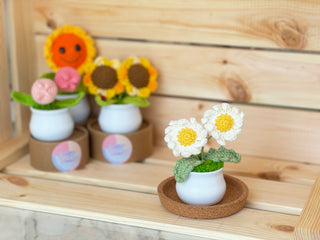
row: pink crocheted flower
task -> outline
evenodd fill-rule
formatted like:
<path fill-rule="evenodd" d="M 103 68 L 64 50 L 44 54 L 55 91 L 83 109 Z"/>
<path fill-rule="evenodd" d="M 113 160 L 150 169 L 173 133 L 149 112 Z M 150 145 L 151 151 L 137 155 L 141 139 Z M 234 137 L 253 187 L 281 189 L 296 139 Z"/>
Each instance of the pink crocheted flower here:
<path fill-rule="evenodd" d="M 71 67 L 67 66 L 68 67 L 63 67 L 58 70 L 55 76 L 55 81 L 58 87 L 61 91 L 68 92 L 74 92 L 79 84 L 80 82 L 81 77 L 77 70 Z"/>
<path fill-rule="evenodd" d="M 35 81 L 32 86 L 31 91 L 32 99 L 33 97 L 34 101 L 40 104 L 45 105 L 43 104 L 48 104 L 54 101 L 56 96 L 58 92 L 58 89 L 55 83 L 51 80 L 46 78 L 42 78 Z"/>

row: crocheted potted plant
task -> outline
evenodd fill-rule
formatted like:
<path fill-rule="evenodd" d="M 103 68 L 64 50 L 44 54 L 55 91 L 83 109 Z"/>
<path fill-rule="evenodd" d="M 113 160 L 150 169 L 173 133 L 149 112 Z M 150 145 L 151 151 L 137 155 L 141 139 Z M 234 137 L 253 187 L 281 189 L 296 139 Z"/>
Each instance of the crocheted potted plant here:
<path fill-rule="evenodd" d="M 85 92 L 80 92 L 76 99 L 57 100 L 55 99 L 58 92 L 58 88 L 55 82 L 47 78 L 43 78 L 35 81 L 32 86 L 31 91 L 31 95 L 25 93 L 15 92 L 15 91 L 11 93 L 11 97 L 16 101 L 30 107 L 32 113 L 29 126 L 31 134 L 34 138 L 43 141 L 59 141 L 68 138 L 72 133 L 74 129 L 74 122 L 68 108 L 72 107 L 78 104 L 84 96 Z"/>
<path fill-rule="evenodd" d="M 226 184 L 223 175 L 224 162 L 232 162 L 237 163 L 241 160 L 241 156 L 232 149 L 229 150 L 224 147 L 227 141 L 234 141 L 241 131 L 243 121 L 244 113 L 226 103 L 222 103 L 205 112 L 201 120 L 202 124 L 198 123 L 195 118 L 187 119 L 182 119 L 175 121 L 171 121 L 165 131 L 165 139 L 169 148 L 173 150 L 173 154 L 177 157 L 181 155 L 181 159 L 177 160 L 176 165 L 173 170 L 176 182 L 176 190 L 179 197 L 183 202 L 193 205 L 212 205 L 218 203 L 223 197 L 226 191 Z M 221 145 L 218 149 L 210 148 L 206 151 L 204 149 L 209 140 L 213 138 Z"/>
<path fill-rule="evenodd" d="M 68 25 L 62 27 L 57 29 L 47 37 L 45 46 L 44 47 L 44 55 L 48 65 L 54 72 L 47 73 L 41 76 L 41 78 L 48 78 L 56 82 L 59 90 L 56 98 L 59 100 L 70 99 L 76 99 L 80 92 L 86 92 L 86 89 L 80 80 L 87 67 L 91 64 L 96 53 L 93 40 L 84 30 L 79 27 Z M 89 102 L 85 96 L 78 104 L 70 109 L 71 115 L 76 123 L 83 123 L 89 118 L 90 112 Z"/>
<path fill-rule="evenodd" d="M 150 105 L 146 98 L 157 88 L 157 71 L 146 58 L 130 57 L 121 63 L 118 59 L 109 60 L 104 57 L 98 57 L 89 68 L 83 79 L 83 83 L 87 87 L 90 94 L 96 95 L 95 99 L 97 104 L 101 106 L 101 108 L 98 120 L 100 127 L 105 133 L 126 133 L 133 132 L 139 129 L 143 121 L 139 107 L 146 107 Z"/>

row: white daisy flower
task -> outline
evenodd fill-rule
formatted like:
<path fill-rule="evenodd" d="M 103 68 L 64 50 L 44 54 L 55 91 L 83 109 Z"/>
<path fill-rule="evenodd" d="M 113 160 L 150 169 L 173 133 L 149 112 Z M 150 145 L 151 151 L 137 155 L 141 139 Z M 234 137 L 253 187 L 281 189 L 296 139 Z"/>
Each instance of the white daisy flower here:
<path fill-rule="evenodd" d="M 174 121 L 170 121 L 169 126 L 165 130 L 165 137 L 164 139 L 167 143 L 169 148 L 173 150 L 173 154 L 177 157 L 181 155 L 183 157 L 189 157 L 192 155 L 196 155 L 200 153 L 202 147 L 206 145 L 207 141 L 207 130 L 193 118 L 190 118 L 190 120 L 182 119 Z"/>
<path fill-rule="evenodd" d="M 227 143 L 224 141 L 234 141 L 237 137 L 237 136 L 241 131 L 241 129 L 243 122 L 244 113 L 239 111 L 236 107 L 231 107 L 228 103 L 223 103 L 220 105 L 216 105 L 211 109 L 205 112 L 203 117 L 201 120 L 204 126 L 209 133 L 211 133 L 212 137 L 215 138 L 220 145 L 224 145 Z"/>

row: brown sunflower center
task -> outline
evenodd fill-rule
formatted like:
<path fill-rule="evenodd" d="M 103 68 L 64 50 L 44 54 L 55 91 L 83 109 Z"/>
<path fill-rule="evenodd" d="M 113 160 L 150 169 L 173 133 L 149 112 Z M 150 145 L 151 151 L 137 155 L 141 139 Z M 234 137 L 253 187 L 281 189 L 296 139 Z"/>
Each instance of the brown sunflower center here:
<path fill-rule="evenodd" d="M 117 82 L 117 74 L 115 70 L 111 67 L 107 66 L 99 66 L 92 72 L 91 77 L 92 81 L 97 88 L 106 89 L 113 88 Z"/>
<path fill-rule="evenodd" d="M 137 88 L 147 87 L 149 82 L 149 73 L 147 69 L 140 64 L 133 64 L 135 65 L 131 66 L 128 72 L 128 76 L 131 83 L 131 84 Z"/>

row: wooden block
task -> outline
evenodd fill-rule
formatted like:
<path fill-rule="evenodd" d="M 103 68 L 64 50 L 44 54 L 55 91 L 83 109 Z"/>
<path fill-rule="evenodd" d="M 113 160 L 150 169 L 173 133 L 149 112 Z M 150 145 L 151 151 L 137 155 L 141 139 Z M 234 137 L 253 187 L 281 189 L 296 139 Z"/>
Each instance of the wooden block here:
<path fill-rule="evenodd" d="M 319 27 L 316 23 L 320 21 L 318 12 L 320 7 L 318 1 L 306 1 L 272 0 L 266 1 L 248 0 L 236 1 L 232 0 L 222 1 L 199 0 L 195 2 L 191 0 L 173 2 L 169 0 L 141 1 L 137 4 L 129 0 L 121 1 L 113 1 L 95 0 L 94 3 L 83 1 L 76 4 L 71 0 L 64 1 L 63 5 L 56 4 L 54 0 L 46 1 L 34 0 L 34 24 L 37 32 L 46 33 L 57 27 L 67 24 L 79 25 L 91 32 L 94 36 L 103 37 L 148 39 L 166 41 L 175 41 L 238 46 L 271 48 L 302 49 L 319 51 L 320 47 L 319 36 Z"/>
<path fill-rule="evenodd" d="M 298 222 L 296 226 L 295 227 L 295 237 L 297 240 L 312 239 L 320 239 L 320 200 L 319 202 L 320 196 L 320 178 L 319 176 L 312 188 L 311 192 L 307 201 L 304 207 Z"/>

